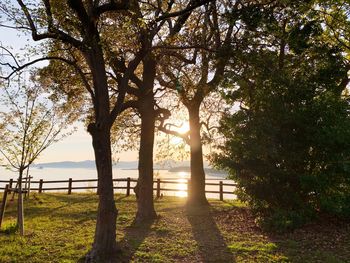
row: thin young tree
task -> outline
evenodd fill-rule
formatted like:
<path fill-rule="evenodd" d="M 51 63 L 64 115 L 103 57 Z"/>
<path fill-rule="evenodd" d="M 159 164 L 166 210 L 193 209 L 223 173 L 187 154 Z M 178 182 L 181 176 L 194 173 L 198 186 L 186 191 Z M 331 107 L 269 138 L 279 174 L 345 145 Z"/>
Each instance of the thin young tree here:
<path fill-rule="evenodd" d="M 62 101 L 51 101 L 50 94 L 45 92 L 42 87 L 31 83 L 26 83 L 22 84 L 19 80 L 17 84 L 3 85 L 1 90 L 0 105 L 1 109 L 0 114 L 0 134 L 1 140 L 0 153 L 6 162 L 4 166 L 14 171 L 18 172 L 18 181 L 17 185 L 18 197 L 18 210 L 17 223 L 21 235 L 24 235 L 23 193 L 23 188 L 22 184 L 24 172 L 29 169 L 30 165 L 38 158 L 41 153 L 51 145 L 69 135 L 72 131 L 67 130 L 67 127 L 76 119 L 77 115 L 70 111 Z"/>

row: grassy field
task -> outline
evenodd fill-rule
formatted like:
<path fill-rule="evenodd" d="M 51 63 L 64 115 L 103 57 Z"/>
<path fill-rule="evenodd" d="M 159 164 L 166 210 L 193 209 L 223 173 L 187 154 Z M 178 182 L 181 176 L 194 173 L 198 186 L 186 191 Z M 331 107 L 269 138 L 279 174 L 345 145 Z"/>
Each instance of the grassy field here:
<path fill-rule="evenodd" d="M 254 220 L 248 208 L 236 202 L 229 202 L 211 201 L 211 209 L 186 209 L 183 198 L 165 197 L 156 201 L 156 209 L 160 218 L 147 224 L 138 225 L 133 223 L 136 206 L 134 197 L 116 196 L 119 211 L 117 235 L 118 242 L 122 250 L 122 254 L 118 262 L 253 262 L 350 262 L 350 224 L 326 221 L 315 222 L 291 233 L 285 234 L 273 234 L 264 232 L 255 225 Z M 34 194 L 30 200 L 25 202 L 25 223 L 26 233 L 25 237 L 21 237 L 14 231 L 15 213 L 15 205 L 10 203 L 6 211 L 4 224 L 0 233 L 0 262 L 83 262 L 92 242 L 94 231 L 97 202 L 97 196 L 93 194 L 77 194 L 73 195 L 53 194 Z"/>

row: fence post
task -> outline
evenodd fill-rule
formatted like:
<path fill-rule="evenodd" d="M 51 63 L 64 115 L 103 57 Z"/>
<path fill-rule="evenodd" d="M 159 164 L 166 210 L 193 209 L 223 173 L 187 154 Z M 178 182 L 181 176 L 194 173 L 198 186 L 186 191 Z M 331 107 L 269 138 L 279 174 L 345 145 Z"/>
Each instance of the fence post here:
<path fill-rule="evenodd" d="M 9 189 L 12 189 L 13 185 L 13 179 L 10 179 L 9 184 Z"/>
<path fill-rule="evenodd" d="M 69 178 L 68 187 L 68 195 L 70 195 L 72 191 L 72 178 Z"/>
<path fill-rule="evenodd" d="M 40 179 L 39 184 L 39 193 L 42 193 L 43 187 L 43 179 Z"/>
<path fill-rule="evenodd" d="M 3 196 L 0 213 L 0 229 L 1 227 L 1 226 L 5 212 L 6 206 L 7 197 L 9 186 L 10 185 L 6 184 Z"/>
<path fill-rule="evenodd" d="M 160 198 L 161 194 L 160 193 L 160 180 L 158 177 L 157 182 L 157 187 L 156 194 L 157 198 Z"/>
<path fill-rule="evenodd" d="M 127 178 L 127 183 L 126 196 L 129 196 L 130 194 L 130 177 Z"/>
<path fill-rule="evenodd" d="M 220 201 L 223 201 L 223 183 L 221 180 L 219 183 Z"/>

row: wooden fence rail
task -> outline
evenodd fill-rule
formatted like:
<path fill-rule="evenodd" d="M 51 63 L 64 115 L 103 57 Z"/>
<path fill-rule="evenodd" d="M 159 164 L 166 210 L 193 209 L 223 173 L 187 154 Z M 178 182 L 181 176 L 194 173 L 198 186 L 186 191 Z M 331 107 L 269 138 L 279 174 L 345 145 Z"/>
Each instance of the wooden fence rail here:
<path fill-rule="evenodd" d="M 75 180 L 70 178 L 67 180 L 60 180 L 44 181 L 42 178 L 38 181 L 31 181 L 31 185 L 37 185 L 37 187 L 31 187 L 30 190 L 33 191 L 38 191 L 39 194 L 45 191 L 62 191 L 66 190 L 68 194 L 72 194 L 72 190 L 92 190 L 97 189 L 97 186 L 74 186 L 74 183 L 90 183 L 95 182 L 97 185 L 98 179 L 81 179 Z M 160 187 L 164 184 L 179 184 L 183 185 L 186 184 L 186 189 L 188 189 L 188 185 L 190 182 L 190 180 L 182 181 L 172 181 L 168 179 L 162 180 L 158 179 L 154 181 L 155 187 L 153 190 L 156 191 L 156 196 L 159 198 L 163 194 L 160 192 L 187 192 L 187 190 L 175 188 L 168 188 Z M 217 182 L 219 183 L 210 183 L 206 182 L 205 185 L 212 186 L 217 186 L 217 190 L 206 190 L 205 193 L 218 194 L 219 198 L 222 202 L 224 199 L 224 194 L 234 195 L 233 190 L 236 184 L 232 183 L 226 183 L 222 181 Z M 122 190 L 126 189 L 126 196 L 130 195 L 131 191 L 135 186 L 131 184 L 137 182 L 137 179 L 129 178 L 123 178 L 113 179 L 113 182 L 125 182 L 125 186 L 115 186 L 114 184 L 114 189 Z M 0 180 L 0 183 L 8 184 L 9 191 L 13 191 L 13 185 L 14 179 L 8 180 Z M 65 184 L 68 186 L 46 187 L 52 184 Z M 228 186 L 232 187 L 232 191 L 224 191 L 224 186 Z M 5 190 L 5 187 L 0 187 L 0 190 Z"/>

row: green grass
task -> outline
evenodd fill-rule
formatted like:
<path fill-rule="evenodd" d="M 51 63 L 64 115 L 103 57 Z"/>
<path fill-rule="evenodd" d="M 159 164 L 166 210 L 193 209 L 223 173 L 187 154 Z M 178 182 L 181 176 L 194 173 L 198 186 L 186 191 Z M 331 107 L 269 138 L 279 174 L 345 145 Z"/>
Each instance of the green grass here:
<path fill-rule="evenodd" d="M 117 240 L 122 250 L 119 262 L 264 262 L 350 262 L 350 226 L 346 223 L 323 221 L 311 224 L 292 233 L 282 234 L 273 234 L 264 232 L 256 226 L 249 209 L 239 202 L 226 202 L 212 201 L 209 209 L 186 209 L 184 198 L 164 197 L 155 202 L 157 212 L 159 216 L 157 220 L 146 224 L 133 224 L 136 207 L 135 197 L 125 197 L 117 194 L 116 198 L 119 211 L 117 231 Z M 84 256 L 89 250 L 93 240 L 97 203 L 97 196 L 93 194 L 75 194 L 70 196 L 62 194 L 34 194 L 29 201 L 25 201 L 25 237 L 20 237 L 15 226 L 16 212 L 14 203 L 10 203 L 6 211 L 4 223 L 0 231 L 0 262 L 84 262 Z"/>

